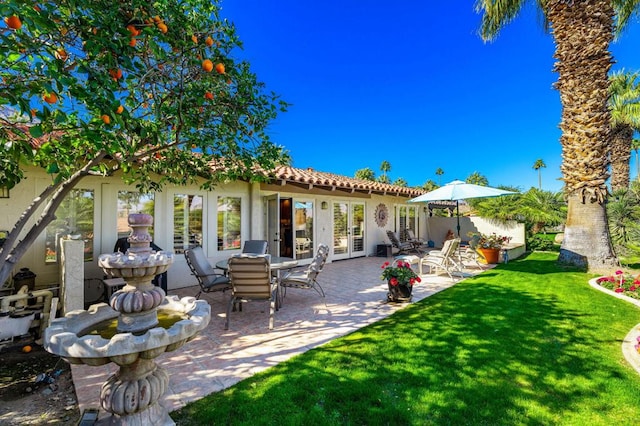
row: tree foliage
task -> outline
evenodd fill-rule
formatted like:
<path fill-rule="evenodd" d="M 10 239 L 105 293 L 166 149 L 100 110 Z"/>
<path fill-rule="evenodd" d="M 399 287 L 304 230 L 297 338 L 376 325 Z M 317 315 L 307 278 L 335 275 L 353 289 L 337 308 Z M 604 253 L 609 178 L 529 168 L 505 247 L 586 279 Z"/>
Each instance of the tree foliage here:
<path fill-rule="evenodd" d="M 135 182 L 141 191 L 157 190 L 166 184 L 187 184 L 200 177 L 204 189 L 226 179 L 256 179 L 255 168 L 269 169 L 288 158 L 282 148 L 272 144 L 266 132 L 267 126 L 287 105 L 272 93 L 268 93 L 246 62 L 234 59 L 242 47 L 233 24 L 220 18 L 218 0 L 177 0 L 116 2 L 101 0 L 85 2 L 66 0 L 34 4 L 29 1 L 9 0 L 0 4 L 0 16 L 19 18 L 20 29 L 0 28 L 0 163 L 0 184 L 11 188 L 23 180 L 26 167 L 41 167 L 51 176 L 51 184 L 24 213 L 23 217 L 30 217 L 42 203 L 47 203 L 41 218 L 19 245 L 15 245 L 26 221 L 22 219 L 13 229 L 0 253 L 0 283 L 6 278 L 5 260 L 14 264 L 54 216 L 55 211 L 64 197 L 82 177 L 90 174 L 109 175 L 120 170 L 126 183 Z"/>

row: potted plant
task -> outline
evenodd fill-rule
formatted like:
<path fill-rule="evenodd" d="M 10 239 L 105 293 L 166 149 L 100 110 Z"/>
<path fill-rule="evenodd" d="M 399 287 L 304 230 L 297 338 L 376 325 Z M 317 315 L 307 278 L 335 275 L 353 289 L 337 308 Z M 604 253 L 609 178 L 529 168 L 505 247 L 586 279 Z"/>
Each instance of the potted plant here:
<path fill-rule="evenodd" d="M 479 233 L 479 238 L 476 251 L 477 250 L 485 260 L 487 264 L 493 264 L 498 263 L 500 250 L 502 249 L 503 245 L 508 243 L 513 238 L 495 234 L 497 233 L 485 234 Z"/>
<path fill-rule="evenodd" d="M 407 302 L 411 300 L 412 289 L 414 284 L 421 282 L 421 279 L 411 267 L 410 263 L 400 260 L 395 260 L 392 265 L 388 260 L 382 266 L 383 271 L 380 279 L 388 281 L 389 292 L 387 296 L 388 301 L 397 302 Z"/>

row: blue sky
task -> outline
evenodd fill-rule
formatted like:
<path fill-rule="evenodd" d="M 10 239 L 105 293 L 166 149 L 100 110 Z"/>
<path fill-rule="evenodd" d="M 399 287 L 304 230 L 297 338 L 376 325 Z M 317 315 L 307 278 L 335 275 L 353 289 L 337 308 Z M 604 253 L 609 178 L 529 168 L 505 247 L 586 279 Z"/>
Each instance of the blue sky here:
<path fill-rule="evenodd" d="M 556 191 L 561 189 L 560 103 L 558 92 L 551 86 L 558 76 L 553 71 L 554 40 L 544 30 L 535 10 L 527 8 L 490 43 L 484 43 L 478 34 L 480 15 L 475 12 L 473 0 L 447 2 L 356 0 L 313 2 L 286 0 L 224 0 L 222 16 L 234 22 L 245 49 L 235 56 L 248 60 L 261 81 L 292 105 L 268 129 L 272 140 L 290 151 L 294 166 L 351 176 L 359 169 L 369 167 L 379 176 L 382 161 L 389 161 L 392 168 L 388 176 L 393 180 L 402 177 L 412 186 L 419 186 L 429 179 L 441 184 L 479 172 L 488 178 L 490 186 L 509 185 L 525 190 L 538 185 L 538 173 L 531 167 L 539 157 L 548 165 L 542 171 L 542 189 Z M 640 70 L 640 23 L 636 21 L 611 47 L 616 62 L 612 69 Z M 445 172 L 441 179 L 434 173 L 439 167 Z M 632 179 L 635 175 L 635 163 L 632 158 Z"/>

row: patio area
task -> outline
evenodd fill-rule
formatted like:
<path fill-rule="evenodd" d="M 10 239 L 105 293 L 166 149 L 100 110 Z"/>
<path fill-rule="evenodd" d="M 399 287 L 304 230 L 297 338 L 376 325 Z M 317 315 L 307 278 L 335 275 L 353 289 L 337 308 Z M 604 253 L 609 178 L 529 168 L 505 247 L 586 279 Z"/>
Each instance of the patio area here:
<path fill-rule="evenodd" d="M 204 294 L 200 297 L 211 305 L 211 321 L 207 328 L 194 339 L 176 351 L 164 354 L 157 359 L 158 364 L 166 368 L 170 376 L 170 384 L 162 403 L 170 412 L 211 393 L 227 388 L 252 375 L 315 347 L 377 321 L 404 307 L 404 304 L 387 303 L 387 283 L 380 280 L 381 265 L 392 258 L 365 257 L 326 264 L 318 279 L 327 294 L 324 300 L 315 291 L 288 289 L 283 306 L 276 314 L 273 331 L 268 329 L 268 302 L 251 302 L 243 304 L 243 312 L 232 312 L 229 331 L 224 330 L 226 304 L 229 296 L 218 293 Z M 73 378 L 81 414 L 85 409 L 99 409 L 100 388 L 115 368 L 114 364 L 98 367 L 72 365 Z M 422 275 L 422 282 L 413 288 L 413 302 L 418 301 L 456 284 L 446 275 Z M 198 286 L 170 291 L 170 295 L 182 297 L 196 295 Z M 465 274 L 474 275 L 484 271 L 477 268 L 465 269 Z M 494 266 L 485 264 L 484 270 Z"/>

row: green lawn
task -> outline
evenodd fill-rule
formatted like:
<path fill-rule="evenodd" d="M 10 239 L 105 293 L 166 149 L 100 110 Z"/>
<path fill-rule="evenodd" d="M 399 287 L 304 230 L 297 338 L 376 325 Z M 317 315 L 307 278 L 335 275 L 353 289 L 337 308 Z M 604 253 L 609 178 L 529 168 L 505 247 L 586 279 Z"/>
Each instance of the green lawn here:
<path fill-rule="evenodd" d="M 640 309 L 593 289 L 587 283 L 591 275 L 557 268 L 554 253 L 535 253 L 525 258 L 509 262 L 408 307 L 381 321 L 291 359 L 241 382 L 231 388 L 202 399 L 170 415 L 180 425 L 228 424 L 249 425 L 516 425 L 520 424 L 613 425 L 637 424 L 640 419 L 640 376 L 625 362 L 620 343 L 629 330 L 640 321 Z"/>

